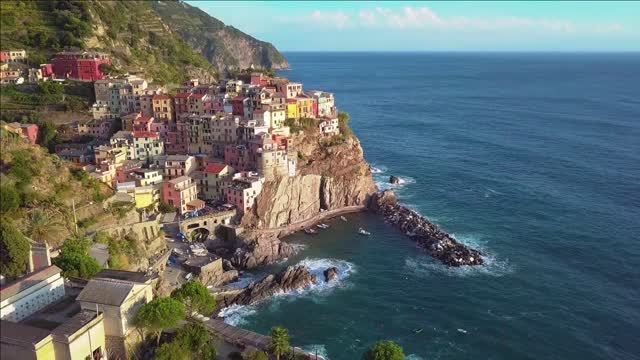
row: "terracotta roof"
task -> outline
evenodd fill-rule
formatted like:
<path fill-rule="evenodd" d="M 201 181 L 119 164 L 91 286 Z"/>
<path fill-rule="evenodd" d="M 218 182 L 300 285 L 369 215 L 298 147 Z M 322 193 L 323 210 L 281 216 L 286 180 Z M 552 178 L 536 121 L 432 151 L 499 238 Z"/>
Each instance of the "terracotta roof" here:
<path fill-rule="evenodd" d="M 148 138 L 157 138 L 158 136 L 158 134 L 154 132 L 142 131 L 134 131 L 133 133 L 133 137 L 138 138 L 143 138 L 141 137 Z"/>
<path fill-rule="evenodd" d="M 193 207 L 197 209 L 203 208 L 205 206 L 205 202 L 202 200 L 198 199 L 194 199 L 186 204 L 188 206 Z"/>
<path fill-rule="evenodd" d="M 36 285 L 45 280 L 61 272 L 61 269 L 54 265 L 49 266 L 29 274 L 13 282 L 6 285 L 0 289 L 0 301 L 3 301 L 31 287 Z"/>
<path fill-rule="evenodd" d="M 49 331 L 32 326 L 19 323 L 16 323 L 5 320 L 0 320 L 0 338 L 3 343 L 9 343 L 24 347 L 35 348 L 36 344 L 37 344 L 50 335 Z M 7 356 L 11 358 L 11 355 Z"/>
<path fill-rule="evenodd" d="M 126 299 L 134 288 L 134 282 L 120 280 L 99 278 L 95 278 L 90 280 L 78 296 L 76 300 L 82 302 L 96 303 L 106 305 L 120 306 Z"/>
<path fill-rule="evenodd" d="M 213 173 L 217 174 L 224 170 L 227 166 L 226 164 L 216 163 L 212 163 L 208 164 L 203 170 L 205 173 Z"/>
<path fill-rule="evenodd" d="M 154 100 L 170 100 L 171 98 L 170 96 L 166 95 L 155 95 L 151 98 Z"/>
<path fill-rule="evenodd" d="M 189 93 L 178 93 L 173 97 L 178 98 L 188 98 L 193 94 Z"/>

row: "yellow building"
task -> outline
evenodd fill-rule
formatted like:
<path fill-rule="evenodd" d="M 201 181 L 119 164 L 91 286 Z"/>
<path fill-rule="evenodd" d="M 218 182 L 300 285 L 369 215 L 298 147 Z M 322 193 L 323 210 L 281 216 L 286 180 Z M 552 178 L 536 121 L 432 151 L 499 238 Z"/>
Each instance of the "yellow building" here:
<path fill-rule="evenodd" d="M 107 359 L 105 334 L 104 325 L 104 317 L 102 313 L 96 313 L 95 311 L 81 310 L 81 311 L 59 326 L 52 331 L 56 360 L 84 360 L 88 358 L 97 359 Z"/>
<path fill-rule="evenodd" d="M 151 205 L 156 203 L 160 198 L 160 189 L 156 186 L 150 185 L 146 186 L 136 187 L 134 191 L 135 204 L 136 208 L 140 209 L 141 208 L 145 208 Z"/>
<path fill-rule="evenodd" d="M 113 164 L 118 165 L 124 162 L 127 158 L 127 153 L 126 149 L 108 146 L 103 145 L 95 148 L 95 163 L 100 164 L 104 161 L 108 161 Z"/>
<path fill-rule="evenodd" d="M 301 118 L 315 118 L 315 115 L 313 109 L 314 98 L 302 97 L 298 97 L 296 98 L 298 110 L 298 116 Z"/>
<path fill-rule="evenodd" d="M 4 360 L 22 359 L 27 360 L 51 360 L 56 359 L 53 338 L 50 331 L 27 325 L 4 320 L 0 320 L 0 348 L 1 358 Z"/>
<path fill-rule="evenodd" d="M 292 118 L 297 119 L 299 118 L 298 105 L 297 101 L 294 99 L 287 99 L 286 111 L 287 117 L 288 118 Z"/>

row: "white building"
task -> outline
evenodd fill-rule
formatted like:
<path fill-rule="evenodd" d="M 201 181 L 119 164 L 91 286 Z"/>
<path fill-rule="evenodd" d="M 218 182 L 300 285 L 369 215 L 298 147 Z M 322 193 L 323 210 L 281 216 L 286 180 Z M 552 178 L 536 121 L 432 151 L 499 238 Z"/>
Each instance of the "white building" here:
<path fill-rule="evenodd" d="M 60 274 L 61 270 L 56 265 L 50 265 L 27 275 L 5 286 L 0 289 L 0 319 L 17 322 L 40 310 L 46 306 L 59 300 L 65 296 L 64 281 Z"/>

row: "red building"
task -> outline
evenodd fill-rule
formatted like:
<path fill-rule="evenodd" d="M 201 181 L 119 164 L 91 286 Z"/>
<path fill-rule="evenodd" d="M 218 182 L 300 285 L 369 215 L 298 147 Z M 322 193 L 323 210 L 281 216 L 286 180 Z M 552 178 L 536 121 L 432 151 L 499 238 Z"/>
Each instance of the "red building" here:
<path fill-rule="evenodd" d="M 56 78 L 65 78 L 90 81 L 102 79 L 104 75 L 98 67 L 102 64 L 111 64 L 109 56 L 105 54 L 96 52 L 84 52 L 62 52 L 57 54 L 52 61 L 52 67 Z"/>
<path fill-rule="evenodd" d="M 3 63 L 7 62 L 11 59 L 10 52 L 9 50 L 4 50 L 0 51 L 0 62 Z"/>
<path fill-rule="evenodd" d="M 264 87 L 268 85 L 269 81 L 268 77 L 264 75 L 261 73 L 252 73 L 250 77 L 250 84 L 259 86 Z"/>
<path fill-rule="evenodd" d="M 50 78 L 53 74 L 53 69 L 52 64 L 40 64 L 40 69 L 42 73 L 42 77 L 45 78 Z"/>
<path fill-rule="evenodd" d="M 238 116 L 244 116 L 245 112 L 244 113 L 245 104 L 249 99 L 242 96 L 237 96 L 233 98 L 230 100 L 232 107 L 232 114 Z"/>

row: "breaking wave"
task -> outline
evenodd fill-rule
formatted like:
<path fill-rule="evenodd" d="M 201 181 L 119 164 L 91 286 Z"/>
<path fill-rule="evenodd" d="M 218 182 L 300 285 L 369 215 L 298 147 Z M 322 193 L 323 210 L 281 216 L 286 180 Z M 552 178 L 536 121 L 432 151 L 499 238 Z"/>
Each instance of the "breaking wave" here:
<path fill-rule="evenodd" d="M 294 290 L 289 292 L 283 292 L 275 294 L 269 299 L 277 299 L 276 301 L 283 299 L 294 300 L 297 296 L 316 295 L 324 295 L 329 293 L 329 290 L 342 286 L 346 286 L 343 280 L 355 272 L 355 265 L 344 260 L 336 259 L 311 259 L 307 258 L 296 264 L 306 266 L 312 274 L 316 276 L 316 284 L 310 286 L 303 289 Z M 256 313 L 256 307 L 258 304 L 252 305 L 235 305 L 222 309 L 217 315 L 224 318 L 225 323 L 232 325 L 240 325 L 246 323 L 246 317 Z M 323 271 L 331 267 L 336 267 L 338 270 L 336 279 L 330 282 L 325 282 Z M 258 279 L 257 275 L 252 275 L 254 281 Z M 249 284 L 251 282 L 246 282 L 245 286 Z"/>
<path fill-rule="evenodd" d="M 405 268 L 419 276 L 426 277 L 435 274 L 458 277 L 476 276 L 480 276 L 484 275 L 498 277 L 513 273 L 514 268 L 508 261 L 508 259 L 498 259 L 492 252 L 487 249 L 486 244 L 479 235 L 465 235 L 457 236 L 452 233 L 451 236 L 465 245 L 482 252 L 485 264 L 478 266 L 449 267 L 432 258 L 427 255 L 421 256 L 413 256 L 405 259 Z"/>
<path fill-rule="evenodd" d="M 303 350 L 311 354 L 315 355 L 317 351 L 317 355 L 320 356 L 326 360 L 329 360 L 328 354 L 325 345 L 321 344 L 313 344 L 311 345 L 303 346 L 302 349 Z"/>

